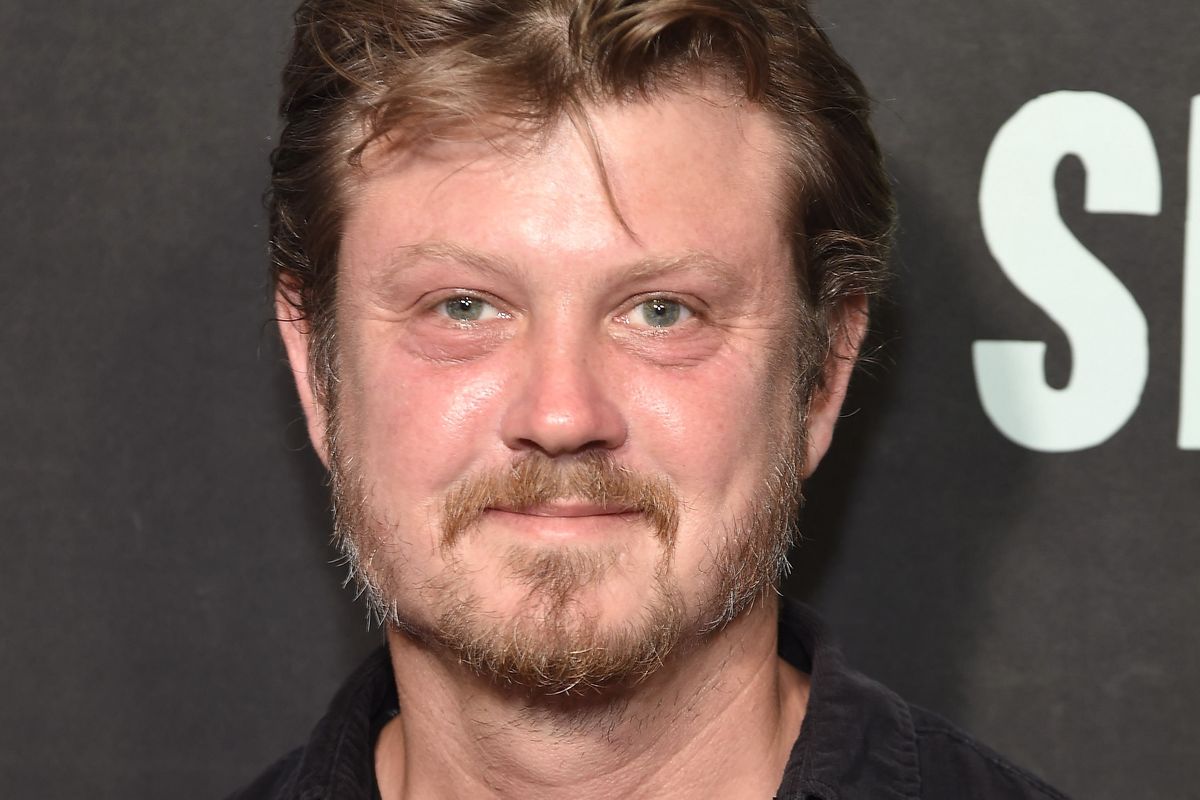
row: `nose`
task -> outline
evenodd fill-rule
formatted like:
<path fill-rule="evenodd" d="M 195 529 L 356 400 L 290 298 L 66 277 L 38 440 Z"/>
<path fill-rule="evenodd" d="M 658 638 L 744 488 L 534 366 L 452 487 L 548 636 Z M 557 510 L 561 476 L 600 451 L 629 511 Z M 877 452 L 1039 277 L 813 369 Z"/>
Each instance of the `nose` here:
<path fill-rule="evenodd" d="M 516 451 L 538 450 L 549 456 L 567 455 L 593 449 L 613 450 L 624 444 L 627 434 L 627 422 L 614 396 L 612 384 L 605 380 L 598 344 L 570 340 L 549 334 L 541 345 L 529 348 L 502 423 L 502 435 L 506 445 Z"/>

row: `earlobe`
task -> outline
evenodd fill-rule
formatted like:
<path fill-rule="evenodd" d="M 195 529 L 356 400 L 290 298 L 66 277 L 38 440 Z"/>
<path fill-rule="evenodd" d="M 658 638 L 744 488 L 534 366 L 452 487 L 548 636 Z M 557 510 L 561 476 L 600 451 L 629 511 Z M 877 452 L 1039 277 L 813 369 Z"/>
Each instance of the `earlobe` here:
<path fill-rule="evenodd" d="M 281 290 L 276 293 L 275 304 L 277 322 L 306 421 L 308 433 L 314 450 L 323 463 L 328 466 L 325 412 L 315 393 L 311 375 L 310 356 L 311 327 Z"/>
<path fill-rule="evenodd" d="M 806 422 L 807 438 L 803 476 L 806 480 L 812 474 L 830 446 L 835 425 L 840 413 L 857 358 L 868 327 L 868 315 L 866 297 L 856 296 L 845 301 L 833 333 L 830 352 L 824 370 L 824 386 L 815 392 L 810 403 Z"/>

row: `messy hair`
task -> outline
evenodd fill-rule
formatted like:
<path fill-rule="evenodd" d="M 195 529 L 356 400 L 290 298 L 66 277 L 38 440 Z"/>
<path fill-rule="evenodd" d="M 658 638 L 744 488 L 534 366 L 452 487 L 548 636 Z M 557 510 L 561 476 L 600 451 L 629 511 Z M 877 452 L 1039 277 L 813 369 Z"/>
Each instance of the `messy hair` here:
<path fill-rule="evenodd" d="M 271 263 L 275 288 L 310 335 L 310 378 L 319 399 L 327 400 L 335 370 L 334 315 L 338 256 L 348 176 L 369 144 L 381 140 L 400 148 L 452 130 L 478 128 L 484 120 L 504 120 L 531 134 L 566 116 L 578 125 L 590 104 L 646 100 L 695 78 L 718 76 L 773 117 L 786 145 L 787 219 L 805 318 L 800 340 L 800 384 L 808 395 L 818 385 L 848 298 L 876 296 L 884 283 L 894 207 L 877 142 L 869 126 L 869 100 L 859 78 L 834 49 L 801 0 L 305 0 L 296 12 L 293 47 L 284 74 L 280 111 L 285 125 L 274 153 L 269 198 Z"/>

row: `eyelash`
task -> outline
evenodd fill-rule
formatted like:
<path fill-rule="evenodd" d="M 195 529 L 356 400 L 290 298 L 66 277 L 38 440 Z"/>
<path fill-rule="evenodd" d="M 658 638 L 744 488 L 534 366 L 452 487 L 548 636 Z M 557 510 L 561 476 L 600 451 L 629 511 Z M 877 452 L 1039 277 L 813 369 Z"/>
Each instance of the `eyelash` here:
<path fill-rule="evenodd" d="M 508 319 L 512 317 L 511 313 L 504 310 L 501 303 L 484 292 L 457 290 L 441 296 L 431 304 L 430 309 L 433 313 L 459 325 L 469 324 L 484 320 L 462 320 L 451 317 L 447 310 L 449 304 L 457 300 L 473 301 L 485 304 L 495 311 L 494 318 Z M 678 305 L 683 313 L 680 319 L 671 325 L 656 328 L 661 331 L 665 331 L 702 316 L 701 311 L 693 304 L 673 295 L 660 293 L 640 296 L 627 303 L 625 311 L 617 315 L 617 319 L 629 323 L 629 318 L 637 309 L 656 301 Z M 643 327 L 654 329 L 656 326 L 647 325 Z"/>
<path fill-rule="evenodd" d="M 680 318 L 671 325 L 658 328 L 661 332 L 676 328 L 692 319 L 701 317 L 701 313 L 695 304 L 688 302 L 681 298 L 668 294 L 650 294 L 636 298 L 627 306 L 628 310 L 618 317 L 629 325 L 630 318 L 639 308 L 656 301 L 678 305 L 683 312 Z M 645 326 L 652 329 L 657 326 Z"/>
<path fill-rule="evenodd" d="M 441 296 L 431 305 L 431 311 L 459 325 L 477 322 L 483 320 L 464 320 L 452 318 L 448 312 L 448 308 L 451 303 L 464 300 L 484 304 L 495 311 L 494 318 L 510 318 L 511 314 L 505 311 L 495 299 L 483 293 L 461 290 Z"/>

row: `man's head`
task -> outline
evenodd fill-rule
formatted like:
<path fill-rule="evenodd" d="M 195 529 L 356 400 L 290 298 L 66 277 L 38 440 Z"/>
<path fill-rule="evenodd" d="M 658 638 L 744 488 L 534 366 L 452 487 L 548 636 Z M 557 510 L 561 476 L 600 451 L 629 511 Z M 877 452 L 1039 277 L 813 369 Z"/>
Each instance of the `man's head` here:
<path fill-rule="evenodd" d="M 800 485 L 826 447 L 865 320 L 865 299 L 881 282 L 892 209 L 860 84 L 800 7 L 788 2 L 399 2 L 307 2 L 298 13 L 296 44 L 285 78 L 286 127 L 273 163 L 272 241 L 282 325 L 316 447 L 332 471 L 339 538 L 379 610 L 389 621 L 488 674 L 548 692 L 625 681 L 650 673 L 674 651 L 721 628 L 779 580 Z"/>

